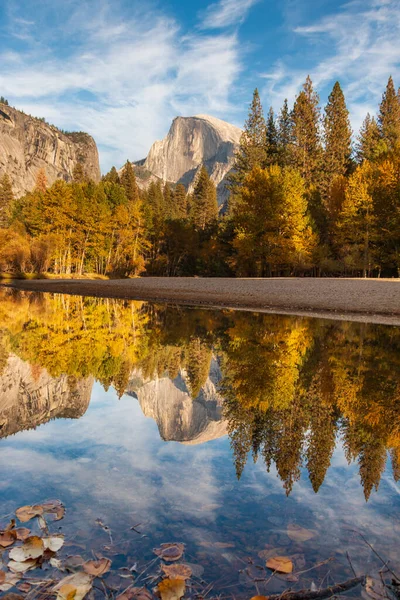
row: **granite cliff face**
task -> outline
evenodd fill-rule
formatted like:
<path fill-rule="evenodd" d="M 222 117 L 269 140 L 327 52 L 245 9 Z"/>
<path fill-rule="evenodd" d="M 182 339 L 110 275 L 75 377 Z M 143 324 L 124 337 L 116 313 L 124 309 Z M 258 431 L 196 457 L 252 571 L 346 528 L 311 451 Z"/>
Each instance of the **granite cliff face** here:
<path fill-rule="evenodd" d="M 142 381 L 139 373 L 133 373 L 131 382 L 128 387 L 128 393 L 137 397 L 144 415 L 156 421 L 162 439 L 166 441 L 176 441 L 189 444 L 200 444 L 226 435 L 227 431 L 226 423 L 222 417 L 222 406 L 223 400 L 217 389 L 221 374 L 217 361 L 213 359 L 209 376 L 196 399 L 191 397 L 187 386 L 185 371 L 181 371 L 178 377 L 174 380 L 164 377 L 146 381 Z"/>
<path fill-rule="evenodd" d="M 55 127 L 4 104 L 0 104 L 0 176 L 7 172 L 13 183 L 13 189 L 16 196 L 20 196 L 34 188 L 38 171 L 44 168 L 49 184 L 60 178 L 67 181 L 71 180 L 74 168 L 78 161 L 82 164 L 87 175 L 96 182 L 100 180 L 100 170 L 98 152 L 96 144 L 92 137 L 82 132 L 64 134 Z"/>
<path fill-rule="evenodd" d="M 190 190 L 197 173 L 202 164 L 206 166 L 212 179 L 217 186 L 219 200 L 221 204 L 226 198 L 227 192 L 224 179 L 233 166 L 235 151 L 239 144 L 241 133 L 240 129 L 222 120 L 206 115 L 200 115 L 192 117 L 179 117 L 175 118 L 167 135 L 162 141 L 156 141 L 151 148 L 143 166 L 146 170 L 162 180 L 177 183 L 183 183 Z"/>
<path fill-rule="evenodd" d="M 46 370 L 39 367 L 33 367 L 14 355 L 10 355 L 0 377 L 0 439 L 24 430 L 32 429 L 55 418 L 79 418 L 85 413 L 89 405 L 93 382 L 91 377 L 79 380 L 63 375 L 57 378 L 50 377 Z"/>

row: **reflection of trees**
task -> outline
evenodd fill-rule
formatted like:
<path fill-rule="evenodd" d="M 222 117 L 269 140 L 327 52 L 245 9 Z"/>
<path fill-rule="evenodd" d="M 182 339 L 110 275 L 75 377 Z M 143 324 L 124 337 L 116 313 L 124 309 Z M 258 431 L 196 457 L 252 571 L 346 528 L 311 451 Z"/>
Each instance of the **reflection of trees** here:
<path fill-rule="evenodd" d="M 268 470 L 273 462 L 288 494 L 299 477 L 301 467 L 306 465 L 313 490 L 317 491 L 323 482 L 330 463 L 338 432 L 342 436 L 348 462 L 358 460 L 361 480 L 367 500 L 373 488 L 377 489 L 386 464 L 387 454 L 389 449 L 395 478 L 399 479 L 400 431 L 400 330 L 393 328 L 361 324 L 323 323 L 272 316 L 242 315 L 234 318 L 235 324 L 229 331 L 229 338 L 223 345 L 225 356 L 225 375 L 223 386 L 226 399 L 225 409 L 237 473 L 239 478 L 251 451 L 255 460 L 261 454 Z"/>
<path fill-rule="evenodd" d="M 389 453 L 396 482 L 400 477 L 400 333 L 398 328 L 224 311 L 186 310 L 171 307 L 146 305 L 136 302 L 55 295 L 3 293 L 0 297 L 0 372 L 6 363 L 9 351 L 30 363 L 33 369 L 43 367 L 53 378 L 64 374 L 78 379 L 93 376 L 106 387 L 113 385 L 120 396 L 126 390 L 134 369 L 139 369 L 145 379 L 167 375 L 173 379 L 184 369 L 192 397 L 196 396 L 208 377 L 212 352 L 218 354 L 224 376 L 222 390 L 225 400 L 224 413 L 227 420 L 237 474 L 241 476 L 250 453 L 256 461 L 261 456 L 268 470 L 274 464 L 288 494 L 299 477 L 302 465 L 307 468 L 313 489 L 317 492 L 326 477 L 338 434 L 342 438 L 347 461 L 357 461 L 366 498 L 378 487 Z"/>

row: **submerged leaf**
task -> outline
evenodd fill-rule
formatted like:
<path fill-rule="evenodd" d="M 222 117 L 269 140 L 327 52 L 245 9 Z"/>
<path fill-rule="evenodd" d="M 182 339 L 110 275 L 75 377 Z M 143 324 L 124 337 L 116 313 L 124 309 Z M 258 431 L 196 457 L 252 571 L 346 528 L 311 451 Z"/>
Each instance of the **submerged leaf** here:
<path fill-rule="evenodd" d="M 35 517 L 43 514 L 43 508 L 38 505 L 31 506 L 27 505 L 20 508 L 16 510 L 16 515 L 20 522 L 27 522 Z"/>
<path fill-rule="evenodd" d="M 45 513 L 55 515 L 54 521 L 60 520 L 64 517 L 65 513 L 65 508 L 60 500 L 50 500 L 45 502 L 41 505 Z"/>
<path fill-rule="evenodd" d="M 142 587 L 143 588 L 135 587 L 129 587 L 123 592 L 118 596 L 116 600 L 153 600 L 154 598 L 152 594 L 146 588 Z"/>
<path fill-rule="evenodd" d="M 270 569 L 278 572 L 287 574 L 292 573 L 293 569 L 293 564 L 290 558 L 282 556 L 277 556 L 267 559 L 266 566 Z"/>
<path fill-rule="evenodd" d="M 68 576 L 61 580 L 52 590 L 57 593 L 57 600 L 82 600 L 92 588 L 92 579 L 90 575 L 86 573 L 80 572 Z"/>
<path fill-rule="evenodd" d="M 23 545 L 12 549 L 9 554 L 10 559 L 17 562 L 21 562 L 25 561 L 29 559 L 36 559 L 42 556 L 44 552 L 45 548 L 43 540 L 37 536 L 32 536 L 27 538 Z"/>
<path fill-rule="evenodd" d="M 15 586 L 20 580 L 19 576 L 12 573 L 5 573 L 4 571 L 0 571 L 1 576 L 0 577 L 0 590 L 1 592 L 5 592 L 9 590 Z"/>
<path fill-rule="evenodd" d="M 296 524 L 289 524 L 287 527 L 287 534 L 292 541 L 300 542 L 304 542 L 316 536 L 315 532 L 304 528 Z"/>
<path fill-rule="evenodd" d="M 21 541 L 25 541 L 30 535 L 31 531 L 27 528 L 22 527 L 14 530 L 15 532 L 16 538 Z"/>
<path fill-rule="evenodd" d="M 16 538 L 16 534 L 12 531 L 8 530 L 10 531 L 5 531 L 2 533 L 0 533 L 0 547 L 6 548 L 10 546 L 15 542 Z"/>
<path fill-rule="evenodd" d="M 163 572 L 171 579 L 180 579 L 185 580 L 189 579 L 192 575 L 192 571 L 190 567 L 183 564 L 179 564 L 167 565 L 163 564 L 162 567 Z"/>
<path fill-rule="evenodd" d="M 184 596 L 186 587 L 184 580 L 180 579 L 170 579 L 168 578 L 161 581 L 158 585 L 158 592 L 160 595 L 162 600 L 179 600 Z"/>
<path fill-rule="evenodd" d="M 92 560 L 88 561 L 83 564 L 83 568 L 87 573 L 96 577 L 100 576 L 109 571 L 112 563 L 110 559 L 103 557 L 96 561 Z"/>
<path fill-rule="evenodd" d="M 163 543 L 158 549 L 154 549 L 154 553 L 162 559 L 166 561 L 174 561 L 178 560 L 182 557 L 184 550 L 184 544 L 180 543 Z"/>

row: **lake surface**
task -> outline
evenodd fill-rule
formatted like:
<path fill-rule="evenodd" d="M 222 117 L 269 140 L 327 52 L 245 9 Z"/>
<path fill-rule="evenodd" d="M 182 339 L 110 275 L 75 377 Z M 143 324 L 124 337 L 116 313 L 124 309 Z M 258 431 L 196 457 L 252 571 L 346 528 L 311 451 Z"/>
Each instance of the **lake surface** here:
<path fill-rule="evenodd" d="M 400 571 L 399 533 L 400 421 L 400 328 L 394 327 L 232 311 L 201 310 L 138 302 L 7 291 L 0 292 L 0 525 L 20 506 L 58 497 L 66 507 L 65 518 L 55 524 L 67 536 L 62 557 L 78 554 L 90 558 L 93 554 L 111 557 L 114 569 L 108 575 L 109 590 L 117 591 L 125 586 L 116 573 L 121 567 L 135 567 L 134 575 L 148 569 L 139 582 L 153 589 L 159 567 L 152 549 L 170 541 L 185 543 L 184 562 L 193 568 L 193 591 L 213 598 L 218 594 L 242 598 L 317 585 L 324 587 L 353 577 L 347 553 L 357 574 L 376 575 L 382 564 L 368 544 L 372 545 L 394 570 Z M 297 576 L 274 575 L 264 568 L 267 559 L 275 555 L 291 557 Z M 360 588 L 349 595 L 360 597 Z"/>

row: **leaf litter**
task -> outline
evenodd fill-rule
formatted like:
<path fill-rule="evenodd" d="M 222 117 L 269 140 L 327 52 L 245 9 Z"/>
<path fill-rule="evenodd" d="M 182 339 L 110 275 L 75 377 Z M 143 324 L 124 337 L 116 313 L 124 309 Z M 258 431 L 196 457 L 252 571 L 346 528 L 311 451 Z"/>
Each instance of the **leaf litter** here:
<path fill-rule="evenodd" d="M 64 533 L 50 533 L 45 516 L 51 515 L 50 522 L 61 520 L 65 515 L 65 509 L 60 500 L 51 500 L 35 505 L 24 506 L 16 510 L 16 518 L 22 523 L 33 521 L 33 531 L 40 530 L 37 534 L 25 527 L 17 527 L 14 518 L 0 533 L 0 592 L 7 592 L 2 600 L 96 600 L 102 598 L 109 600 L 180 600 L 184 598 L 199 600 L 216 598 L 223 600 L 236 597 L 229 594 L 211 595 L 214 585 L 208 584 L 201 579 L 204 569 L 201 565 L 179 561 L 183 558 L 186 550 L 182 542 L 163 543 L 152 551 L 157 556 L 142 568 L 136 563 L 130 567 L 113 566 L 111 558 L 102 555 L 92 549 L 94 558 L 85 558 L 76 554 L 66 555 L 66 548 L 81 547 L 77 542 L 69 541 L 67 546 Z M 278 544 L 259 551 L 258 556 L 264 561 L 262 565 L 254 564 L 253 558 L 247 558 L 248 567 L 237 571 L 246 575 L 247 587 L 251 586 L 256 593 L 245 595 L 252 600 L 279 600 L 284 596 L 286 600 L 302 600 L 326 598 L 353 588 L 359 584 L 363 584 L 362 597 L 371 600 L 379 600 L 383 592 L 389 597 L 387 591 L 400 589 L 400 580 L 384 561 L 379 580 L 356 575 L 352 579 L 326 587 L 322 586 L 329 572 L 321 580 L 319 588 L 310 579 L 308 589 L 294 591 L 287 585 L 299 582 L 302 574 L 325 565 L 333 559 L 329 559 L 305 568 L 307 563 L 312 564 L 302 552 L 301 545 L 316 536 L 316 532 L 294 524 L 288 524 L 286 532 L 293 543 L 294 554 L 282 555 Z M 102 546 L 112 557 L 124 555 L 125 542 L 114 543 L 110 528 L 99 519 L 95 522 L 109 535 L 110 545 Z M 271 580 L 277 580 L 281 589 L 279 594 L 266 593 Z M 391 584 L 385 583 L 384 577 L 389 571 L 392 578 Z M 35 570 L 42 575 L 40 579 L 30 573 Z M 233 544 L 217 543 L 224 547 L 237 547 Z M 232 555 L 237 564 L 244 561 Z"/>

